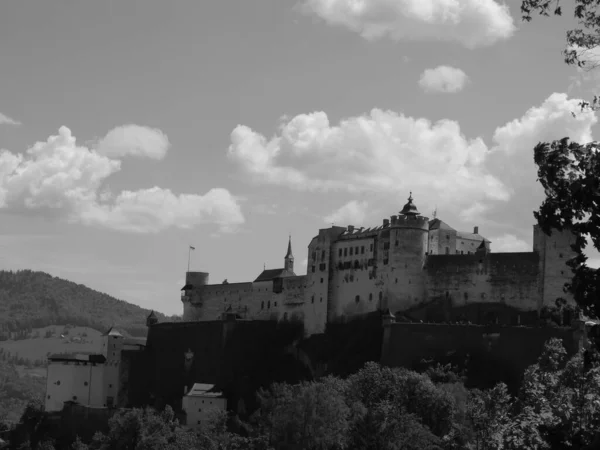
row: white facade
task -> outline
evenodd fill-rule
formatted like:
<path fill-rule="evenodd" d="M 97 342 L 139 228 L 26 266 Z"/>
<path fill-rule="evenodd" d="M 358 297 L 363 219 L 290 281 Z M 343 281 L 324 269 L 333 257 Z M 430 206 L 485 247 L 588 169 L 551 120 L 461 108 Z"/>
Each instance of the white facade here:
<path fill-rule="evenodd" d="M 105 407 L 104 383 L 105 377 L 104 365 L 87 361 L 82 359 L 61 360 L 57 359 L 49 361 L 47 371 L 47 385 L 45 403 L 45 412 L 62 411 L 64 402 L 73 401 L 93 407 Z"/>
<path fill-rule="evenodd" d="M 198 427 L 206 423 L 213 415 L 217 411 L 226 411 L 227 407 L 227 402 L 220 392 L 208 392 L 214 389 L 214 385 L 196 383 L 188 393 L 182 398 L 182 408 L 186 413 L 186 425 L 191 428 Z"/>
<path fill-rule="evenodd" d="M 49 412 L 62 410 L 65 401 L 74 401 L 82 405 L 93 407 L 109 407 L 117 406 L 120 381 L 121 353 L 123 349 L 132 350 L 137 350 L 144 346 L 141 342 L 134 342 L 130 343 L 116 330 L 112 329 L 102 337 L 102 345 L 97 354 L 56 355 L 49 357 L 47 372 L 47 384 L 45 402 L 45 410 Z"/>

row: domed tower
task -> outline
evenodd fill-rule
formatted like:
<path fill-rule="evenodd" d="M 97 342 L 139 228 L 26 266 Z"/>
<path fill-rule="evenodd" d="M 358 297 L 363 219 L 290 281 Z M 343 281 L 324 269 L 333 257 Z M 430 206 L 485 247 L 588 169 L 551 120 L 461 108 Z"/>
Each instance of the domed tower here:
<path fill-rule="evenodd" d="M 385 233 L 385 228 L 381 231 L 382 241 L 387 241 L 388 255 L 387 273 L 388 299 L 386 307 L 394 313 L 405 310 L 419 303 L 425 299 L 426 291 L 426 282 L 423 268 L 425 263 L 428 241 L 429 219 L 421 215 L 413 201 L 412 192 L 410 192 L 407 203 L 403 206 L 399 216 L 392 216 L 389 224 L 388 233 Z M 389 234 L 389 240 L 385 238 L 385 234 Z M 386 265 L 381 267 L 385 269 Z"/>

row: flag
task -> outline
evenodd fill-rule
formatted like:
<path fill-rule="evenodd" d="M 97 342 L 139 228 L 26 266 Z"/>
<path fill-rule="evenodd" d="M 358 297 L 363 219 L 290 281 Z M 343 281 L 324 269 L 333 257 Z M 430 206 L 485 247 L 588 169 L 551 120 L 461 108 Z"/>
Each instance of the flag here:
<path fill-rule="evenodd" d="M 191 250 L 195 250 L 195 247 L 191 246 L 190 247 Z"/>

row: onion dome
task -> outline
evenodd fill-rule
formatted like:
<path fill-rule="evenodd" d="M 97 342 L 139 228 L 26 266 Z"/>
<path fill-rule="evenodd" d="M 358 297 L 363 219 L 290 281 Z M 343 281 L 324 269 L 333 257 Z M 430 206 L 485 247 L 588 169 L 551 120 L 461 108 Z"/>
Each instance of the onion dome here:
<path fill-rule="evenodd" d="M 401 214 L 414 217 L 420 214 L 417 209 L 416 205 L 413 204 L 412 192 L 410 192 L 410 195 L 408 199 L 408 203 L 406 203 L 400 213 Z"/>

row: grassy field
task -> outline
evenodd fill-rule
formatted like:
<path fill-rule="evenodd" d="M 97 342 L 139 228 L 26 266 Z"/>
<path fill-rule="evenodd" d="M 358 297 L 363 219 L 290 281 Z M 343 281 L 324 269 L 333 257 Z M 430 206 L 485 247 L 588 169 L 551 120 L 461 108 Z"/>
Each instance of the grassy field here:
<path fill-rule="evenodd" d="M 70 353 L 99 351 L 101 348 L 101 334 L 99 331 L 85 327 L 76 327 L 66 328 L 63 326 L 50 326 L 44 328 L 34 329 L 27 339 L 0 341 L 0 346 L 4 351 L 16 356 L 33 361 L 38 360 L 45 360 L 48 354 L 57 353 Z M 45 337 L 50 334 L 52 337 Z"/>

